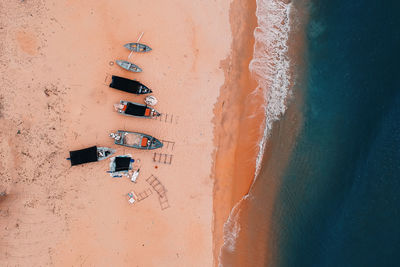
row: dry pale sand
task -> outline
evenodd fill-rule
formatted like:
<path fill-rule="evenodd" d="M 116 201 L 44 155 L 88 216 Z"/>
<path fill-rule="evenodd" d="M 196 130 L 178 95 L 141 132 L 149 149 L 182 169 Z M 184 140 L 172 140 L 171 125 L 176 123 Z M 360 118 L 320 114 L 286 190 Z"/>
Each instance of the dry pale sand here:
<path fill-rule="evenodd" d="M 212 119 L 220 88 L 224 83 L 224 71 L 219 63 L 228 57 L 232 41 L 229 15 L 230 1 L 186 1 L 92 0 L 88 1 L 66 0 L 27 0 L 23 1 L 0 1 L 0 65 L 1 77 L 0 100 L 0 167 L 1 187 L 8 195 L 1 196 L 0 211 L 0 266 L 211 266 L 213 262 L 213 160 L 215 153 Z M 158 152 L 173 155 L 171 165 L 153 162 L 153 153 L 118 147 L 118 154 L 129 153 L 141 159 L 142 169 L 137 185 L 124 178 L 111 178 L 106 172 L 109 162 L 98 162 L 71 168 L 66 158 L 69 151 L 95 145 L 114 146 L 107 133 L 119 129 L 142 131 L 175 144 Z M 111 73 L 137 79 L 153 89 L 160 103 L 155 107 L 165 115 L 161 121 L 124 117 L 115 112 L 112 105 L 121 99 L 142 102 L 143 98 L 114 90 L 107 86 Z M 147 54 L 134 54 L 130 59 L 145 70 L 139 74 L 129 73 L 110 63 L 117 59 L 126 59 L 129 53 L 122 45 L 136 40 L 141 31 L 145 32 L 141 42 L 151 45 L 153 51 Z M 143 201 L 130 206 L 126 195 L 131 189 L 138 193 L 152 187 L 145 180 L 153 174 L 166 187 L 169 208 L 162 210 L 156 192 Z"/>

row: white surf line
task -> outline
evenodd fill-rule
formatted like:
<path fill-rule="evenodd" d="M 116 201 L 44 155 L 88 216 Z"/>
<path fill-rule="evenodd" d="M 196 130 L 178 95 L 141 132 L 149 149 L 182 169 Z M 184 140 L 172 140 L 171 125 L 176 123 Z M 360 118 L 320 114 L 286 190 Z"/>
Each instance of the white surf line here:
<path fill-rule="evenodd" d="M 258 175 L 266 143 L 271 131 L 273 122 L 279 120 L 286 110 L 285 102 L 290 92 L 290 73 L 289 75 L 290 60 L 288 56 L 288 41 L 290 29 L 290 15 L 292 3 L 286 4 L 279 1 L 274 1 L 258 0 L 256 13 L 258 21 L 258 25 L 254 32 L 255 44 L 263 49 L 254 49 L 254 55 L 249 66 L 250 71 L 255 77 L 266 101 L 265 111 L 264 130 L 263 137 L 259 144 L 259 151 L 256 162 L 256 167 L 255 178 Z"/>

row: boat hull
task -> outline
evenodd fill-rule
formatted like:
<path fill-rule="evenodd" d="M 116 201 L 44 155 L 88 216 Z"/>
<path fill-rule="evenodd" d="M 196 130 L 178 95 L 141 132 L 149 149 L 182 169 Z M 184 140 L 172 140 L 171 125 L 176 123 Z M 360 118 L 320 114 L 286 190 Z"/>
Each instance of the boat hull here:
<path fill-rule="evenodd" d="M 92 162 L 95 162 L 106 159 L 115 153 L 115 150 L 110 148 L 105 147 L 101 147 L 94 146 L 80 150 L 70 151 L 70 156 L 69 160 L 71 161 L 71 166 L 79 165 Z"/>
<path fill-rule="evenodd" d="M 129 71 L 137 73 L 140 72 L 142 72 L 142 69 L 138 66 L 130 62 L 122 60 L 116 60 L 116 63 L 121 67 Z"/>
<path fill-rule="evenodd" d="M 138 43 L 128 43 L 123 46 L 131 51 L 136 52 L 148 52 L 152 50 L 150 47 L 144 44 Z"/>
<path fill-rule="evenodd" d="M 126 92 L 134 94 L 142 95 L 143 94 L 148 94 L 152 93 L 152 90 L 148 88 L 148 87 L 137 81 L 113 75 L 112 80 L 109 86 L 109 87 Z"/>
<path fill-rule="evenodd" d="M 110 137 L 114 138 L 114 144 L 133 148 L 145 150 L 151 150 L 159 148 L 161 148 L 163 145 L 161 141 L 149 135 L 142 133 L 133 132 L 127 131 L 119 130 L 115 133 L 110 134 Z"/>

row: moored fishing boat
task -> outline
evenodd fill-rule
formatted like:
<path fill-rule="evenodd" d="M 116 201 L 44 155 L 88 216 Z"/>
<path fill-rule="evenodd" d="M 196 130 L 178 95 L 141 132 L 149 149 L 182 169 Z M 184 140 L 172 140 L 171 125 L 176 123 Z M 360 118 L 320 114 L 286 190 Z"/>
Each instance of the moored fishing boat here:
<path fill-rule="evenodd" d="M 137 94 L 148 94 L 152 93 L 152 90 L 148 88 L 148 87 L 137 81 L 113 75 L 112 80 L 109 86 L 109 87 L 123 91 L 130 93 Z"/>
<path fill-rule="evenodd" d="M 114 143 L 118 145 L 140 149 L 146 150 L 150 150 L 160 148 L 163 146 L 162 142 L 154 137 L 151 136 L 143 133 L 131 132 L 129 131 L 119 130 L 115 133 L 111 133 L 110 136 L 114 139 Z"/>
<path fill-rule="evenodd" d="M 118 113 L 129 116 L 138 117 L 148 118 L 152 118 L 160 116 L 161 114 L 155 110 L 155 109 L 142 104 L 126 101 L 121 100 L 119 104 L 114 104 L 114 107 Z"/>
<path fill-rule="evenodd" d="M 134 52 L 148 52 L 152 50 L 150 47 L 144 44 L 138 43 L 128 43 L 124 45 L 124 47 Z"/>
<path fill-rule="evenodd" d="M 70 151 L 70 157 L 67 159 L 71 161 L 71 166 L 79 165 L 81 164 L 103 160 L 109 157 L 115 153 L 115 150 L 110 148 L 105 147 L 101 147 L 94 146 L 80 150 Z"/>
<path fill-rule="evenodd" d="M 116 63 L 121 67 L 129 71 L 134 72 L 142 72 L 142 69 L 138 66 L 128 61 L 122 60 L 116 60 Z"/>

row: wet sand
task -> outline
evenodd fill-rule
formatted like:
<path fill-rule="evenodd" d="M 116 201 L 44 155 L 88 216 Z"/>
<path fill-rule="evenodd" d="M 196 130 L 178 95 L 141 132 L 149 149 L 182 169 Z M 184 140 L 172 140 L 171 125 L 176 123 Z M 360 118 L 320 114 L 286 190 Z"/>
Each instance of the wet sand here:
<path fill-rule="evenodd" d="M 231 43 L 229 11 L 230 1 L 196 3 L 180 1 L 87 1 L 34 1 L 2 2 L 0 10 L 1 55 L 0 59 L 2 78 L 0 93 L 0 154 L 1 190 L 7 192 L 0 201 L 1 248 L 0 265 L 45 266 L 211 266 L 213 262 L 213 178 L 215 147 L 213 118 L 220 87 L 224 84 L 224 72 L 220 62 L 229 56 Z M 75 167 L 67 162 L 68 151 L 88 147 L 93 145 L 117 148 L 117 155 L 130 153 L 141 162 L 141 173 L 135 185 L 126 178 L 111 178 L 107 173 L 109 160 Z M 139 80 L 152 89 L 159 102 L 155 108 L 165 115 L 159 120 L 151 120 L 123 117 L 115 112 L 112 105 L 121 99 L 142 102 L 144 97 L 130 95 L 107 87 L 112 74 Z M 172 163 L 153 162 L 154 153 L 115 146 L 107 134 L 118 129 L 141 131 L 175 144 L 156 152 L 172 155 Z M 145 32 L 141 41 L 150 45 L 154 50 L 147 54 L 133 54 L 131 60 L 145 70 L 139 74 L 128 73 L 111 62 L 117 59 L 126 59 L 129 54 L 122 44 L 135 41 L 141 31 Z M 157 194 L 145 180 L 153 174 L 167 189 L 168 208 L 162 210 Z M 138 193 L 148 189 L 153 192 L 148 198 L 133 205 L 128 204 L 127 193 L 133 190 Z"/>
<path fill-rule="evenodd" d="M 242 0 L 233 0 L 230 6 L 230 22 L 233 39 L 231 54 L 222 63 L 225 73 L 226 80 L 220 91 L 220 95 L 214 111 L 215 115 L 214 122 L 216 126 L 215 131 L 215 142 L 217 149 L 215 155 L 215 184 L 214 193 L 215 197 L 214 206 L 215 217 L 214 224 L 214 258 L 217 259 L 224 241 L 223 227 L 232 209 L 248 192 L 254 178 L 255 172 L 256 159 L 259 149 L 258 145 L 263 134 L 264 108 L 264 98 L 261 91 L 257 90 L 257 83 L 252 77 L 248 67 L 253 55 L 254 38 L 253 32 L 257 24 L 255 13 L 256 9 L 256 1 Z"/>

